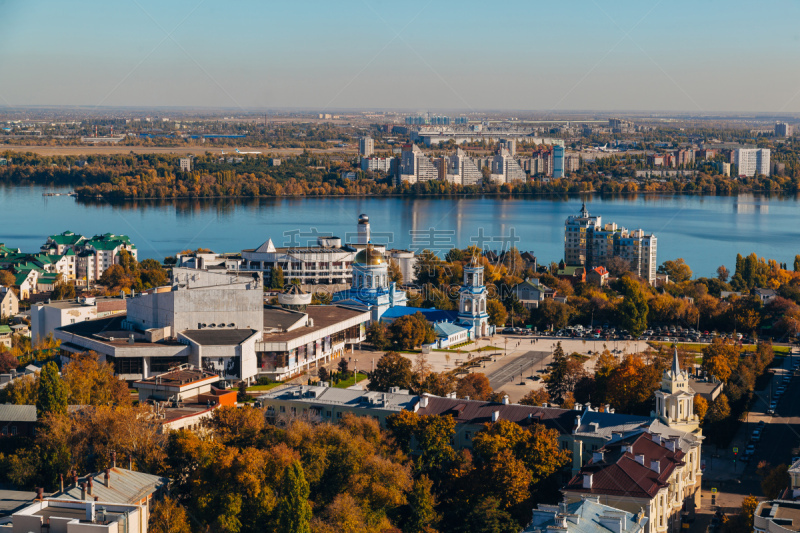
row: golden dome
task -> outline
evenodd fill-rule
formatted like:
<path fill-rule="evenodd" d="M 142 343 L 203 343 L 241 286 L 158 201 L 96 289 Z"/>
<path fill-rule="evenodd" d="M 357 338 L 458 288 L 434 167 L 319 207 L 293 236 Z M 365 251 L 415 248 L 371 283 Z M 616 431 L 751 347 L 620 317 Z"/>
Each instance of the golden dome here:
<path fill-rule="evenodd" d="M 370 246 L 357 253 L 354 260 L 354 264 L 359 264 L 364 265 L 375 266 L 384 264 L 386 261 L 382 253 Z"/>

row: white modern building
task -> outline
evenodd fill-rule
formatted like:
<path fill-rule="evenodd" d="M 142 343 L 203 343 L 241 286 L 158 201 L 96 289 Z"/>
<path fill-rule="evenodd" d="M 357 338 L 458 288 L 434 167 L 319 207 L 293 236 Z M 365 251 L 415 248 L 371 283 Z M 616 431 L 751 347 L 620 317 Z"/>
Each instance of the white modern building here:
<path fill-rule="evenodd" d="M 411 184 L 439 179 L 439 171 L 430 159 L 414 144 L 406 144 L 402 149 L 399 167 L 399 180 L 398 184 L 403 182 Z"/>
<path fill-rule="evenodd" d="M 491 179 L 496 182 L 502 184 L 507 183 L 511 183 L 515 181 L 526 181 L 527 177 L 525 172 L 522 168 L 517 160 L 513 158 L 507 149 L 501 148 L 492 160 L 491 173 Z"/>
<path fill-rule="evenodd" d="M 126 299 L 121 297 L 81 297 L 76 299 L 41 302 L 31 305 L 31 337 L 34 343 L 54 333 L 57 328 L 75 323 L 107 317 L 118 314 L 124 314 L 126 310 Z"/>
<path fill-rule="evenodd" d="M 599 266 L 606 266 L 607 261 L 614 257 L 620 257 L 629 263 L 631 271 L 645 279 L 651 284 L 655 284 L 657 264 L 657 238 L 651 234 L 646 234 L 641 229 L 629 230 L 612 223 L 603 224 L 600 216 L 590 216 L 584 204 L 579 215 L 568 217 L 565 224 L 565 263 L 569 266 L 583 266 L 589 269 Z"/>
<path fill-rule="evenodd" d="M 166 372 L 178 365 L 189 363 L 226 379 L 251 380 L 256 374 L 255 344 L 263 332 L 263 285 L 259 273 L 234 274 L 191 269 L 174 268 L 172 285 L 156 288 L 137 294 L 126 300 L 127 313 L 95 320 L 86 320 L 55 329 L 54 337 L 61 341 L 62 360 L 66 360 L 91 350 L 115 365 L 116 374 L 130 382 Z"/>
<path fill-rule="evenodd" d="M 363 157 L 367 157 L 371 156 L 374 152 L 374 141 L 370 136 L 360 137 L 358 142 L 359 144 L 359 154 Z"/>
<path fill-rule="evenodd" d="M 770 176 L 770 149 L 741 148 L 734 151 L 734 163 L 738 168 L 738 175 L 750 177 L 757 175 Z"/>
<path fill-rule="evenodd" d="M 366 171 L 381 172 L 388 174 L 391 172 L 393 163 L 396 158 L 390 157 L 363 157 L 361 160 L 361 170 Z"/>
<path fill-rule="evenodd" d="M 472 158 L 467 155 L 461 148 L 456 148 L 456 154 L 449 157 L 446 176 L 447 181 L 461 185 L 477 185 L 481 183 L 483 179 L 483 175 L 480 169 Z"/>

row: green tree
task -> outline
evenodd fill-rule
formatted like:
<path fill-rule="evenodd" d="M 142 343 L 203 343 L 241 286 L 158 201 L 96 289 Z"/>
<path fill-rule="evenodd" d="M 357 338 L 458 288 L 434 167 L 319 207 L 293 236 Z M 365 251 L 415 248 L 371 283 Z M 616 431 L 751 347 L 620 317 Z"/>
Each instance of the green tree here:
<path fill-rule="evenodd" d="M 280 266 L 276 266 L 271 270 L 270 277 L 270 288 L 275 289 L 283 289 L 284 285 L 284 275 L 283 270 Z"/>
<path fill-rule="evenodd" d="M 500 501 L 493 497 L 489 497 L 482 500 L 469 511 L 465 520 L 466 524 L 463 530 L 472 533 L 516 533 L 520 530 L 520 526 L 514 519 L 509 512 L 502 509 Z"/>
<path fill-rule="evenodd" d="M 622 327 L 627 330 L 632 336 L 637 337 L 647 328 L 647 318 L 649 310 L 644 293 L 640 284 L 629 277 L 623 277 L 620 281 L 619 292 L 622 294 L 623 298 L 617 309 Z"/>
<path fill-rule="evenodd" d="M 76 294 L 75 289 L 75 285 L 61 281 L 59 281 L 54 287 L 51 296 L 52 300 L 62 300 L 75 298 Z"/>
<path fill-rule="evenodd" d="M 537 323 L 539 328 L 544 330 L 552 327 L 556 329 L 561 329 L 567 326 L 571 317 L 574 313 L 574 310 L 570 305 L 548 298 L 541 302 L 538 308 L 538 318 Z"/>
<path fill-rule="evenodd" d="M 366 340 L 378 350 L 386 350 L 391 344 L 389 329 L 384 322 L 377 321 L 369 325 L 366 332 Z"/>
<path fill-rule="evenodd" d="M 57 365 L 53 362 L 49 362 L 43 367 L 39 377 L 36 406 L 37 408 L 37 417 L 41 419 L 44 415 L 51 414 L 66 414 L 69 391 L 67 386 L 61 379 Z"/>
<path fill-rule="evenodd" d="M 491 299 L 487 301 L 487 312 L 489 316 L 489 323 L 496 326 L 504 326 L 508 317 L 507 311 L 504 305 L 499 300 Z"/>
<path fill-rule="evenodd" d="M 671 260 L 666 261 L 658 267 L 658 272 L 669 276 L 670 280 L 676 283 L 681 283 L 690 280 L 692 276 L 692 271 L 683 258 L 679 258 L 673 261 Z"/>
<path fill-rule="evenodd" d="M 788 472 L 789 467 L 785 464 L 781 464 L 771 469 L 769 464 L 759 464 L 757 472 L 761 479 L 761 487 L 766 497 L 771 500 L 778 498 L 781 492 L 789 486 L 791 482 L 790 476 Z"/>
<path fill-rule="evenodd" d="M 411 361 L 396 352 L 388 352 L 379 359 L 374 370 L 370 375 L 370 381 L 368 385 L 368 389 L 374 391 L 388 392 L 391 387 L 399 387 L 403 389 L 408 389 L 412 388 L 414 379 Z"/>
<path fill-rule="evenodd" d="M 400 317 L 394 320 L 389 327 L 391 338 L 394 345 L 403 350 L 410 350 L 418 346 L 431 343 L 435 340 L 435 334 L 433 328 L 421 312 L 418 312 L 413 315 L 408 315 Z"/>
<path fill-rule="evenodd" d="M 408 502 L 410 510 L 408 519 L 404 531 L 411 533 L 432 533 L 438 519 L 439 518 L 435 511 L 435 501 L 432 492 L 432 481 L 426 476 L 422 474 L 414 483 L 412 491 L 408 498 Z"/>
<path fill-rule="evenodd" d="M 303 466 L 296 460 L 285 468 L 281 489 L 281 495 L 277 507 L 277 520 L 278 524 L 277 531 L 284 533 L 311 533 L 310 523 L 312 512 L 308 499 L 310 492 L 309 485 L 305 478 Z"/>
<path fill-rule="evenodd" d="M 580 379 L 587 375 L 581 362 L 575 357 L 566 355 L 559 341 L 553 353 L 553 361 L 544 379 L 546 389 L 551 398 L 556 401 L 562 401 L 567 393 L 574 391 L 575 386 Z"/>

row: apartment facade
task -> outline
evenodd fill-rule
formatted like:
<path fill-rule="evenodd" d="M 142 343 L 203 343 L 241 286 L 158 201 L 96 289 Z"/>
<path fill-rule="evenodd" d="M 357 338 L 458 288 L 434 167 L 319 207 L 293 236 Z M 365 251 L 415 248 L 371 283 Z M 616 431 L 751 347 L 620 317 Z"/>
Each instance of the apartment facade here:
<path fill-rule="evenodd" d="M 359 150 L 359 154 L 363 157 L 367 157 L 371 156 L 374 152 L 374 140 L 368 136 L 360 137 L 358 142 Z"/>
<path fill-rule="evenodd" d="M 603 224 L 600 216 L 590 216 L 584 204 L 578 216 L 568 216 L 565 225 L 565 263 L 570 266 L 583 266 L 589 270 L 599 266 L 605 266 L 606 262 L 614 257 L 620 257 L 629 263 L 632 272 L 645 279 L 651 284 L 655 284 L 657 264 L 657 238 L 652 234 L 647 234 L 641 229 L 629 230 L 612 223 Z"/>
<path fill-rule="evenodd" d="M 757 175 L 769 176 L 771 168 L 770 163 L 770 149 L 741 148 L 734 151 L 734 163 L 738 168 L 738 175 L 741 176 L 751 177 Z"/>

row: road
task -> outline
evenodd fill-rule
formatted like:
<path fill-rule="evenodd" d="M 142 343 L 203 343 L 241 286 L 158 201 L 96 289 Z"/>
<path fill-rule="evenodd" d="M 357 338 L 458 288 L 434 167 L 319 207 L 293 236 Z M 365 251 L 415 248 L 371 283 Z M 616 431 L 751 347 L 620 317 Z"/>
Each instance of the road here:
<path fill-rule="evenodd" d="M 513 380 L 514 376 L 519 376 L 551 355 L 550 351 L 528 351 L 512 359 L 508 360 L 502 367 L 495 370 L 487 376 L 493 389 L 498 390 L 504 385 Z"/>

